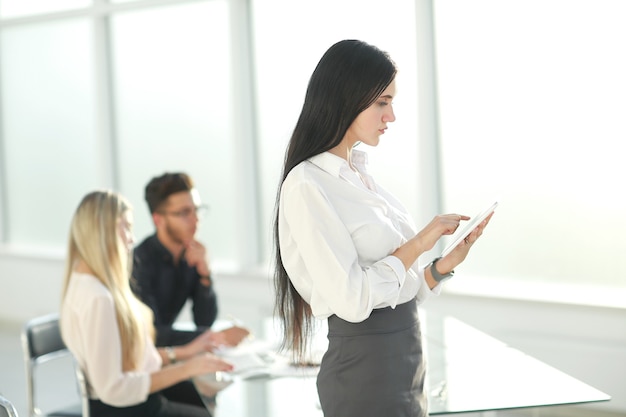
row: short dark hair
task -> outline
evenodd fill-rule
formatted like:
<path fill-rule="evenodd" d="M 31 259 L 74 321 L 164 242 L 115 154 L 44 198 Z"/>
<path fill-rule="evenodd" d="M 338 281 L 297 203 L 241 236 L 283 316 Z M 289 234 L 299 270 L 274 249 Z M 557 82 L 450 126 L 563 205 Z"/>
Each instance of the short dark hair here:
<path fill-rule="evenodd" d="M 150 213 L 154 213 L 161 208 L 163 204 L 168 198 L 172 194 L 184 191 L 191 191 L 194 186 L 192 179 L 186 173 L 182 173 L 165 173 L 160 176 L 152 178 L 145 188 L 145 197 Z"/>

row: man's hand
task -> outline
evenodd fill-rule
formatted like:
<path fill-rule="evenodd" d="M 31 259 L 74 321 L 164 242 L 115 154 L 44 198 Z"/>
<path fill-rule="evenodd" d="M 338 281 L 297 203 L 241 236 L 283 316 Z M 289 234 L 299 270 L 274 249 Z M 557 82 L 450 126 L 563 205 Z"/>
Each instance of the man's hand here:
<path fill-rule="evenodd" d="M 204 245 L 196 240 L 192 240 L 186 245 L 185 254 L 185 259 L 190 266 L 195 267 L 198 273 L 202 278 L 201 283 L 206 286 L 210 285 L 210 279 L 209 281 L 210 271 L 209 262 L 206 249 Z"/>

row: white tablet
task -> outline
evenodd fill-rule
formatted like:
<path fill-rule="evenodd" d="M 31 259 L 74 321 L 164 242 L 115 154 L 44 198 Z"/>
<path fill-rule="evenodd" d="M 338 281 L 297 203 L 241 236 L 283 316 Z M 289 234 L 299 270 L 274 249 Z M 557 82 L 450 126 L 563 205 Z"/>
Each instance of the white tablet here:
<path fill-rule="evenodd" d="M 459 232 L 458 230 L 454 236 L 453 234 L 453 239 L 449 245 L 442 251 L 441 258 L 448 254 L 484 220 L 494 211 L 498 204 L 498 201 L 495 201 L 486 209 L 470 219 L 463 229 Z"/>

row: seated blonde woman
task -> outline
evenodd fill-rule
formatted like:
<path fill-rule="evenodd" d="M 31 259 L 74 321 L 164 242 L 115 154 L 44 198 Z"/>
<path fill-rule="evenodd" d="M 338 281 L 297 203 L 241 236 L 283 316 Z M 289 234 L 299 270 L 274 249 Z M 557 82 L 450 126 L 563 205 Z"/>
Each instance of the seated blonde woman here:
<path fill-rule="evenodd" d="M 173 357 L 172 352 L 155 348 L 153 323 L 151 310 L 134 296 L 129 285 L 133 243 L 131 206 L 120 194 L 108 191 L 96 191 L 85 196 L 74 214 L 71 225 L 60 321 L 63 340 L 86 375 L 89 387 L 91 417 L 118 416 L 177 416 L 211 416 L 189 379 L 193 376 L 232 369 L 231 365 L 207 351 L 211 343 L 201 336 L 188 344 L 175 348 L 176 363 L 170 363 L 167 357 Z"/>

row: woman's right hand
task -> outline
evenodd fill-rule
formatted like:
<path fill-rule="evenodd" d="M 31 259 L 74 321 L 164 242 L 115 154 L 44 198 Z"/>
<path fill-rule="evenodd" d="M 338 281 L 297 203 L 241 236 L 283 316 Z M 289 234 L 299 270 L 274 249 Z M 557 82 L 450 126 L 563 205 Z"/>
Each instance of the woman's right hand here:
<path fill-rule="evenodd" d="M 233 370 L 233 365 L 219 357 L 209 352 L 196 355 L 185 361 L 184 366 L 188 368 L 190 376 L 194 376 L 223 371 L 229 371 Z"/>
<path fill-rule="evenodd" d="M 395 250 L 392 254 L 401 260 L 407 270 L 414 264 L 421 254 L 433 248 L 436 242 L 444 235 L 449 235 L 454 233 L 462 220 L 470 220 L 469 216 L 454 214 L 438 215 L 425 227 L 412 238 Z"/>
<path fill-rule="evenodd" d="M 186 360 L 168 365 L 151 374 L 150 393 L 158 392 L 179 382 L 201 375 L 224 371 L 229 371 L 233 370 L 233 365 L 225 361 L 221 358 L 211 353 L 206 352 L 195 355 Z"/>
<path fill-rule="evenodd" d="M 453 234 L 458 228 L 461 221 L 465 221 L 471 218 L 468 216 L 457 214 L 443 214 L 435 216 L 431 222 L 419 232 L 417 234 L 414 238 L 420 242 L 420 246 L 422 250 L 422 253 L 432 249 L 436 243 L 442 236 Z"/>

